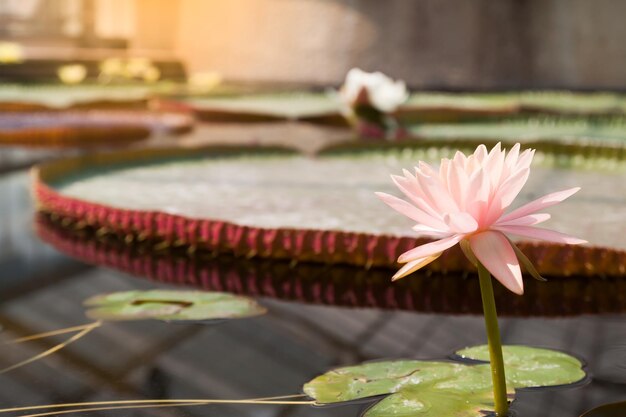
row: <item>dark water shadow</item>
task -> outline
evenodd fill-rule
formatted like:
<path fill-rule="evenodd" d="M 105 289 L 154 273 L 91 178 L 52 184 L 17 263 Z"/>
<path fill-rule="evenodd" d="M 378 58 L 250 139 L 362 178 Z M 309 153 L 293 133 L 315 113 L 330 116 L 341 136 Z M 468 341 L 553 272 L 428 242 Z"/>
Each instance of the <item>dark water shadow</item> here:
<path fill-rule="evenodd" d="M 603 405 L 593 409 L 583 414 L 581 417 L 622 417 L 626 416 L 626 401 L 620 402 Z"/>

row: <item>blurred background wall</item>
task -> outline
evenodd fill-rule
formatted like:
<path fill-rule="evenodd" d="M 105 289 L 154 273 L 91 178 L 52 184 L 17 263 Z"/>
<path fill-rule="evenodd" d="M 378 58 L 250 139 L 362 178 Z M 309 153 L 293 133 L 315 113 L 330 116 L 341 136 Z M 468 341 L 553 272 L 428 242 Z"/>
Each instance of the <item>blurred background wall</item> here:
<path fill-rule="evenodd" d="M 498 89 L 523 88 L 624 89 L 626 85 L 626 2 L 617 0 L 313 0 L 0 0 L 0 24 L 7 8 L 22 9 L 46 8 L 42 16 L 75 14 L 72 22 L 63 22 L 66 33 L 82 33 L 82 38 L 116 39 L 118 43 L 81 43 L 80 47 L 91 46 L 105 49 L 123 44 L 129 54 L 166 55 L 182 58 L 190 72 L 218 71 L 228 80 L 251 82 L 286 83 L 317 85 L 339 84 L 349 68 L 356 66 L 369 70 L 380 70 L 406 80 L 411 86 L 435 89 Z"/>

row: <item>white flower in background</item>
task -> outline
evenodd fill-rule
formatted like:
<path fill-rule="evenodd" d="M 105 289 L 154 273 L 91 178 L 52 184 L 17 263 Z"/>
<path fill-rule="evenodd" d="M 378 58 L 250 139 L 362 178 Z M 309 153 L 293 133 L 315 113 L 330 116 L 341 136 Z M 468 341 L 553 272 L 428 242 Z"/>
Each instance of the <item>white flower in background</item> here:
<path fill-rule="evenodd" d="M 57 70 L 57 74 L 62 83 L 67 84 L 78 84 L 85 80 L 87 73 L 87 69 L 84 65 L 80 64 L 69 64 L 61 66 Z"/>
<path fill-rule="evenodd" d="M 368 104 L 383 113 L 389 113 L 393 112 L 408 99 L 408 92 L 404 81 L 400 80 L 395 81 L 390 78 L 381 72 L 368 73 L 356 68 L 352 68 L 348 73 L 345 81 L 339 92 L 340 98 L 344 106 L 351 109 L 360 104 Z"/>
<path fill-rule="evenodd" d="M 12 42 L 0 42 L 0 64 L 10 64 L 19 63 L 23 61 L 24 56 L 24 52 L 22 47 L 20 44 Z"/>

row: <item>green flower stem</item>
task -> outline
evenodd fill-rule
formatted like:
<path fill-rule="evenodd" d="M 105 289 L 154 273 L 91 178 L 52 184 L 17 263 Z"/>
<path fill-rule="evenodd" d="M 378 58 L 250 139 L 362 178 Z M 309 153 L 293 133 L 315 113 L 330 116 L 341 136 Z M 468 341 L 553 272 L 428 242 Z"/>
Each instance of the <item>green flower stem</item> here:
<path fill-rule="evenodd" d="M 493 385 L 495 406 L 495 411 L 497 416 L 502 417 L 506 416 L 508 411 L 507 391 L 504 365 L 501 341 L 497 318 L 497 314 L 491 276 L 488 270 L 478 261 L 477 265 L 479 276 L 483 307 L 486 328 L 487 334 Z"/>

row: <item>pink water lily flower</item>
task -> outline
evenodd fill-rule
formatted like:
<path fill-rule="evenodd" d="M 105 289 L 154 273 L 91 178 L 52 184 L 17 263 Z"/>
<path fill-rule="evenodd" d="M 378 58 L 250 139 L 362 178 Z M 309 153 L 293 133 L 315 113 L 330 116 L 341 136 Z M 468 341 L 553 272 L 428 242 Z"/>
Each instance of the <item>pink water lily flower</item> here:
<path fill-rule="evenodd" d="M 508 238 L 507 234 L 565 244 L 580 244 L 586 241 L 554 231 L 536 227 L 536 225 L 549 219 L 550 214 L 537 212 L 560 202 L 577 192 L 580 188 L 573 188 L 548 194 L 512 211 L 505 213 L 528 179 L 532 159 L 535 151 L 530 149 L 520 152 L 520 144 L 515 144 L 507 154 L 498 143 L 489 153 L 484 145 L 480 145 L 472 155 L 467 156 L 458 151 L 452 159 L 443 159 L 438 171 L 420 160 L 414 175 L 404 169 L 404 176 L 392 176 L 393 181 L 411 202 L 383 193 L 376 193 L 387 205 L 418 223 L 412 228 L 423 235 L 438 239 L 403 253 L 397 261 L 405 264 L 392 278 L 399 279 L 417 270 L 438 258 L 445 250 L 460 242 L 469 258 L 474 256 L 485 266 L 487 270 L 507 288 L 518 295 L 524 293 L 520 262 L 528 269 L 534 269 L 527 259 Z"/>

